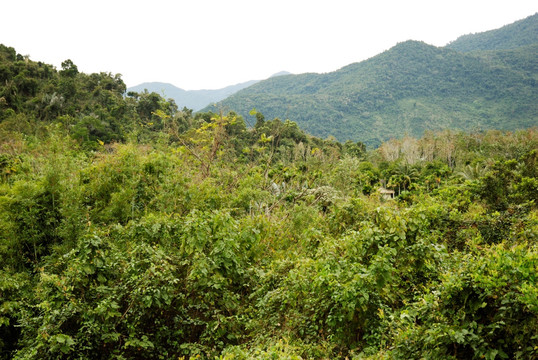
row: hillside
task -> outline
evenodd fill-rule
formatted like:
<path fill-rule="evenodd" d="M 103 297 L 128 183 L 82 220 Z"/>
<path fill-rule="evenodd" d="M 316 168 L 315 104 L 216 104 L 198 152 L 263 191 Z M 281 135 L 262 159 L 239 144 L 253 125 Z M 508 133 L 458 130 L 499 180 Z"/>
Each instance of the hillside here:
<path fill-rule="evenodd" d="M 446 46 L 448 48 L 464 52 L 479 50 L 493 50 L 514 49 L 518 47 L 531 45 L 538 42 L 538 13 L 498 29 L 488 31 L 475 34 L 468 34 L 460 37 Z"/>
<path fill-rule="evenodd" d="M 49 64 L 33 60 L 16 52 L 14 48 L 0 44 L 0 141 L 5 138 L 15 141 L 16 136 L 12 132 L 33 136 L 42 132 L 46 132 L 49 126 L 57 126 L 63 128 L 86 149 L 95 149 L 107 143 L 125 140 L 127 135 L 136 131 L 138 139 L 154 136 L 156 130 L 162 129 L 164 125 L 161 117 L 174 117 L 174 121 L 181 121 L 184 112 L 178 112 L 175 104 L 164 99 L 157 93 L 147 92 L 125 96 L 127 87 L 119 74 L 113 75 L 105 72 L 88 74 L 79 71 L 77 66 L 70 59 L 63 61 L 59 70 Z M 188 124 L 182 124 L 177 126 L 184 128 Z"/>
<path fill-rule="evenodd" d="M 526 77 L 538 80 L 538 61 L 535 60 L 538 53 L 538 43 L 535 44 L 521 47 L 515 49 L 491 51 L 492 50 L 477 51 L 473 51 L 472 54 L 479 57 L 488 62 L 495 67 L 507 67 L 520 72 Z"/>
<path fill-rule="evenodd" d="M 399 44 L 385 52 L 365 61 L 349 65 L 337 71 L 325 74 L 311 74 L 292 75 L 269 79 L 242 90 L 219 103 L 217 107 L 236 111 L 244 116 L 254 107 L 268 118 L 276 117 L 295 121 L 304 129 L 314 135 L 324 137 L 331 135 L 342 141 L 350 139 L 374 146 L 387 139 L 404 135 L 421 136 L 425 130 L 438 130 L 446 128 L 469 130 L 496 128 L 510 130 L 536 125 L 538 114 L 538 88 L 534 78 L 537 64 L 536 47 L 530 46 L 516 51 L 475 55 L 461 53 L 450 49 L 436 47 L 415 41 L 408 41 Z"/>

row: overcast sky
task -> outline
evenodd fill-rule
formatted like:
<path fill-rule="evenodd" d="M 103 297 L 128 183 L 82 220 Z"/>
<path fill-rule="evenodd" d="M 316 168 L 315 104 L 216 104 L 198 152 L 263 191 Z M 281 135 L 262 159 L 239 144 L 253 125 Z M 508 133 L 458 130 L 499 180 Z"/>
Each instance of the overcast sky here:
<path fill-rule="evenodd" d="M 442 46 L 464 34 L 480 32 L 500 27 L 538 12 L 538 1 L 534 0 L 457 0 L 425 1 L 403 0 L 328 0 L 324 1 L 266 0 L 140 0 L 1 0 L 0 42 L 37 61 L 43 61 L 59 68 L 62 61 L 70 58 L 83 73 L 102 72 L 120 73 L 128 86 L 151 81 L 169 82 L 183 89 L 214 89 L 254 79 L 264 79 L 277 72 L 284 70 L 294 73 L 334 71 L 348 64 L 369 58 L 405 40 L 420 40 L 433 45 Z"/>

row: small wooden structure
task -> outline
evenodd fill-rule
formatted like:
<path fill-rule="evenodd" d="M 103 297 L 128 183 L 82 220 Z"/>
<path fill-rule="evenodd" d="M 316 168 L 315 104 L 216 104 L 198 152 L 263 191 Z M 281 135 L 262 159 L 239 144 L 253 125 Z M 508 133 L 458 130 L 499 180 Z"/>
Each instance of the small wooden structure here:
<path fill-rule="evenodd" d="M 383 200 L 389 200 L 394 199 L 395 193 L 395 191 L 394 190 L 390 190 L 383 187 L 379 188 L 378 190 Z"/>

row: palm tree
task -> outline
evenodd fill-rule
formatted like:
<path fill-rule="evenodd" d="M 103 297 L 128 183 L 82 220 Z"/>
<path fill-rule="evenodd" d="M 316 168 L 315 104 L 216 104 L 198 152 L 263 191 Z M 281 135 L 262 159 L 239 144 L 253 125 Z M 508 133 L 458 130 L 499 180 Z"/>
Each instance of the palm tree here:
<path fill-rule="evenodd" d="M 392 170 L 392 174 L 389 179 L 388 187 L 398 187 L 398 194 L 400 194 L 402 187 L 404 191 L 409 189 L 412 184 L 419 178 L 419 173 L 417 169 L 407 164 L 401 164 Z"/>
<path fill-rule="evenodd" d="M 479 163 L 477 163 L 473 166 L 469 164 L 462 170 L 456 174 L 464 178 L 462 179 L 469 180 L 474 180 L 478 179 L 486 174 L 488 170 L 488 167 L 483 165 Z"/>

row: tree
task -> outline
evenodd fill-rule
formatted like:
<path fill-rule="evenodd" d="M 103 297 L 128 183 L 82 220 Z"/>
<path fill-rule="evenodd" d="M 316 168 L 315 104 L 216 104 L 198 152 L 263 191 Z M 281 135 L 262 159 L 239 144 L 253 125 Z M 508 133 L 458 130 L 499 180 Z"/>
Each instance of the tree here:
<path fill-rule="evenodd" d="M 79 72 L 78 67 L 74 64 L 72 60 L 68 59 L 61 63 L 62 70 L 60 72 L 61 75 L 67 77 L 72 78 L 76 77 Z"/>
<path fill-rule="evenodd" d="M 361 142 L 354 142 L 350 140 L 349 140 L 344 143 L 343 148 L 343 153 L 355 157 L 361 157 L 366 151 L 366 146 Z"/>
<path fill-rule="evenodd" d="M 251 115 L 255 115 L 256 119 L 256 122 L 254 127 L 257 131 L 264 126 L 265 122 L 265 118 L 263 114 L 260 112 L 256 111 L 256 109 L 252 109 L 249 114 Z"/>

